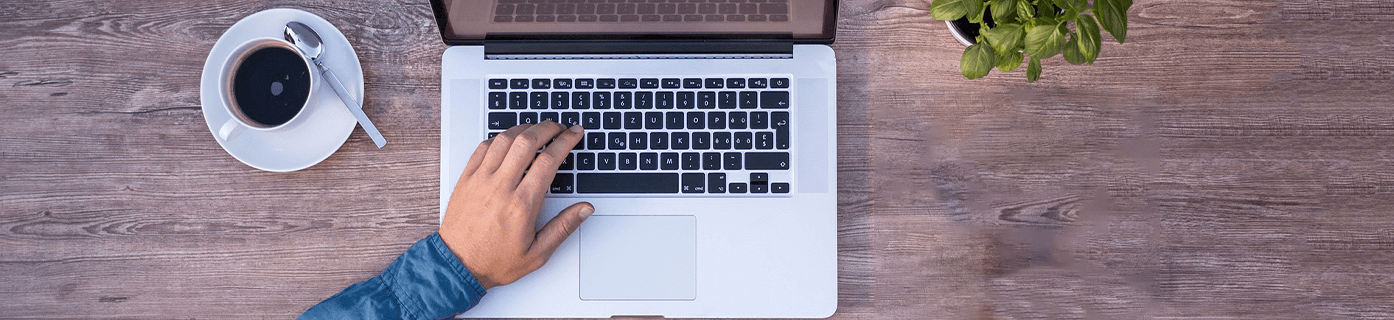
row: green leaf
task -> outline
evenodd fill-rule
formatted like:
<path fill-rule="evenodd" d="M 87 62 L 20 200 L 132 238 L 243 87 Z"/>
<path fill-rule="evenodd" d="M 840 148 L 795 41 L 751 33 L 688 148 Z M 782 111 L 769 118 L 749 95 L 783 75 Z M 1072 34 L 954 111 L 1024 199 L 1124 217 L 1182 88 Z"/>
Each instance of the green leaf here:
<path fill-rule="evenodd" d="M 969 1 L 976 4 L 976 9 L 972 9 L 970 5 L 970 10 L 967 15 L 969 22 L 980 24 L 983 24 L 983 19 L 985 12 L 987 9 L 983 2 L 976 0 Z"/>
<path fill-rule="evenodd" d="M 1099 55 L 1101 47 L 1101 39 L 1100 28 L 1092 15 L 1081 15 L 1075 24 L 1079 38 L 1078 44 L 1080 53 L 1084 55 L 1087 59 L 1087 64 L 1092 64 Z"/>
<path fill-rule="evenodd" d="M 1013 51 L 1021 50 L 1024 39 L 1025 33 L 1024 27 L 1018 24 L 1011 23 L 1009 24 L 1002 24 L 989 30 L 983 31 L 983 35 L 994 50 L 997 55 L 1001 56 Z"/>
<path fill-rule="evenodd" d="M 1108 31 L 1119 43 L 1123 43 L 1126 35 L 1127 27 L 1127 11 L 1132 4 L 1132 0 L 1096 0 L 1094 9 L 1098 16 L 1099 23 L 1101 24 L 1103 29 Z"/>
<path fill-rule="evenodd" d="M 995 22 L 999 23 L 999 24 L 1011 21 L 1012 16 L 1015 12 L 1016 0 L 992 0 L 987 7 L 991 8 L 991 15 Z"/>
<path fill-rule="evenodd" d="M 1054 17 L 1057 15 L 1056 8 L 1051 0 L 1039 0 L 1036 5 L 1036 16 L 1041 17 Z"/>
<path fill-rule="evenodd" d="M 1067 40 L 1065 34 L 1055 25 L 1039 25 L 1029 29 L 1025 37 L 1025 53 L 1031 56 L 1032 59 L 1045 59 L 1060 53 Z"/>
<path fill-rule="evenodd" d="M 1023 61 L 1024 55 L 1019 51 L 1014 51 L 1004 56 L 998 56 L 996 66 L 1001 72 L 1009 72 L 1019 67 Z"/>
<path fill-rule="evenodd" d="M 1035 17 L 1035 10 L 1033 6 L 1029 1 L 1023 0 L 1017 0 L 1016 3 L 1016 12 L 1019 20 L 1024 21 Z"/>
<path fill-rule="evenodd" d="M 961 60 L 961 72 L 966 78 L 971 79 L 981 78 L 987 75 L 996 63 L 996 57 L 988 45 L 980 42 L 969 47 L 965 50 Z"/>
<path fill-rule="evenodd" d="M 963 17 L 970 12 L 970 5 L 976 4 L 980 4 L 979 0 L 934 0 L 931 6 L 931 18 L 943 21 L 952 21 Z"/>
<path fill-rule="evenodd" d="M 1063 9 L 1069 12 L 1080 12 L 1086 9 L 1088 5 L 1087 0 L 1054 0 L 1054 4 L 1058 7 Z"/>
<path fill-rule="evenodd" d="M 1087 58 L 1080 52 L 1078 44 L 1078 36 L 1072 33 L 1070 38 L 1064 47 L 1063 54 L 1067 62 L 1077 65 L 1087 63 Z"/>
<path fill-rule="evenodd" d="M 1041 64 L 1040 59 L 1033 56 L 1029 61 L 1027 69 L 1027 76 L 1028 82 L 1034 82 L 1038 80 L 1040 76 L 1041 72 Z"/>

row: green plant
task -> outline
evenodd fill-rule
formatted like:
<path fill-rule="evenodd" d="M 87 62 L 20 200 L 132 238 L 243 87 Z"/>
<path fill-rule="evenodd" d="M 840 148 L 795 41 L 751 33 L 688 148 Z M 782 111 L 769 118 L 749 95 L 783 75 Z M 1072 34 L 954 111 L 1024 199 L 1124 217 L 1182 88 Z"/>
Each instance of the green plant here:
<path fill-rule="evenodd" d="M 1098 56 L 1102 41 L 1100 29 L 1106 30 L 1120 43 L 1124 42 L 1127 24 L 1127 12 L 1133 0 L 1091 0 L 1069 0 L 934 0 L 931 6 L 931 18 L 950 22 L 963 18 L 981 27 L 974 44 L 965 49 L 961 61 L 961 72 L 968 79 L 984 78 L 994 66 L 1003 72 L 1009 72 L 1019 67 L 1028 55 L 1027 78 L 1029 82 L 1037 81 L 1041 72 L 1041 61 L 1062 53 L 1068 62 L 1074 64 L 1092 64 Z M 985 18 L 990 18 L 992 23 L 985 23 Z M 1066 26 L 1072 23 L 1074 31 Z"/>

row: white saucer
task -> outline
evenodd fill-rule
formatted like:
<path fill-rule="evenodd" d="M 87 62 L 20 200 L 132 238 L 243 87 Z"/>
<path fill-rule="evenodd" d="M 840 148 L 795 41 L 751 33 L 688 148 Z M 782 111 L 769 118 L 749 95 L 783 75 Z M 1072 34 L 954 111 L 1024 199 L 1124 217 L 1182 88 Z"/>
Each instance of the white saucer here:
<path fill-rule="evenodd" d="M 363 100 L 363 72 L 355 52 L 344 35 L 330 23 L 317 15 L 294 9 L 272 9 L 253 14 L 242 19 L 226 30 L 213 47 L 205 63 L 201 79 L 200 97 L 205 120 L 215 140 L 233 157 L 254 168 L 275 172 L 285 172 L 303 169 L 318 163 L 330 156 L 344 143 L 357 125 L 355 118 L 328 85 L 317 85 L 314 101 L 306 106 L 304 121 L 270 131 L 246 130 L 234 139 L 224 142 L 216 137 L 218 128 L 233 116 L 227 112 L 219 85 L 221 67 L 233 50 L 242 43 L 253 38 L 266 37 L 282 38 L 286 22 L 299 21 L 314 29 L 322 38 L 325 49 L 321 57 L 323 64 L 335 73 L 356 98 Z"/>

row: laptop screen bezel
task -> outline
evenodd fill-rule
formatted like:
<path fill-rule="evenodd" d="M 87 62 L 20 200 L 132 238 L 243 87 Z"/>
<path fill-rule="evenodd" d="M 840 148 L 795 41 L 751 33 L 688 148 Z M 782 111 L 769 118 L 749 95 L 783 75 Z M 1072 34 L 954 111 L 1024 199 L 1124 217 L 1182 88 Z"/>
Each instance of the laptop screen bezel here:
<path fill-rule="evenodd" d="M 667 42 L 692 40 L 697 41 L 724 41 L 743 42 L 769 40 L 780 41 L 791 41 L 796 44 L 830 44 L 834 42 L 836 34 L 836 25 L 840 0 L 825 0 L 824 17 L 822 34 L 818 37 L 810 38 L 795 38 L 790 35 L 752 34 L 591 34 L 512 34 L 505 36 L 486 35 L 485 39 L 452 39 L 447 37 L 448 15 L 443 2 L 449 0 L 429 0 L 439 33 L 444 43 L 448 45 L 481 45 L 487 42 L 536 41 L 605 41 L 628 42 L 663 41 Z"/>

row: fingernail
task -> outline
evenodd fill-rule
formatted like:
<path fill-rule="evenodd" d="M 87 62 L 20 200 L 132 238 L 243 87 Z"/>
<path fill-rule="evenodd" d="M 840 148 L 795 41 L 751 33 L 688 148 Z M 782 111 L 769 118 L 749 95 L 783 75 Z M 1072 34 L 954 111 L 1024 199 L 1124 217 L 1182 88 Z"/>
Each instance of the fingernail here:
<path fill-rule="evenodd" d="M 594 208 L 590 205 L 587 205 L 582 208 L 581 208 L 579 213 L 580 215 L 583 219 L 587 218 L 594 212 Z"/>
<path fill-rule="evenodd" d="M 574 132 L 578 133 L 582 132 L 582 126 L 578 125 L 574 125 L 569 128 L 570 132 Z"/>

